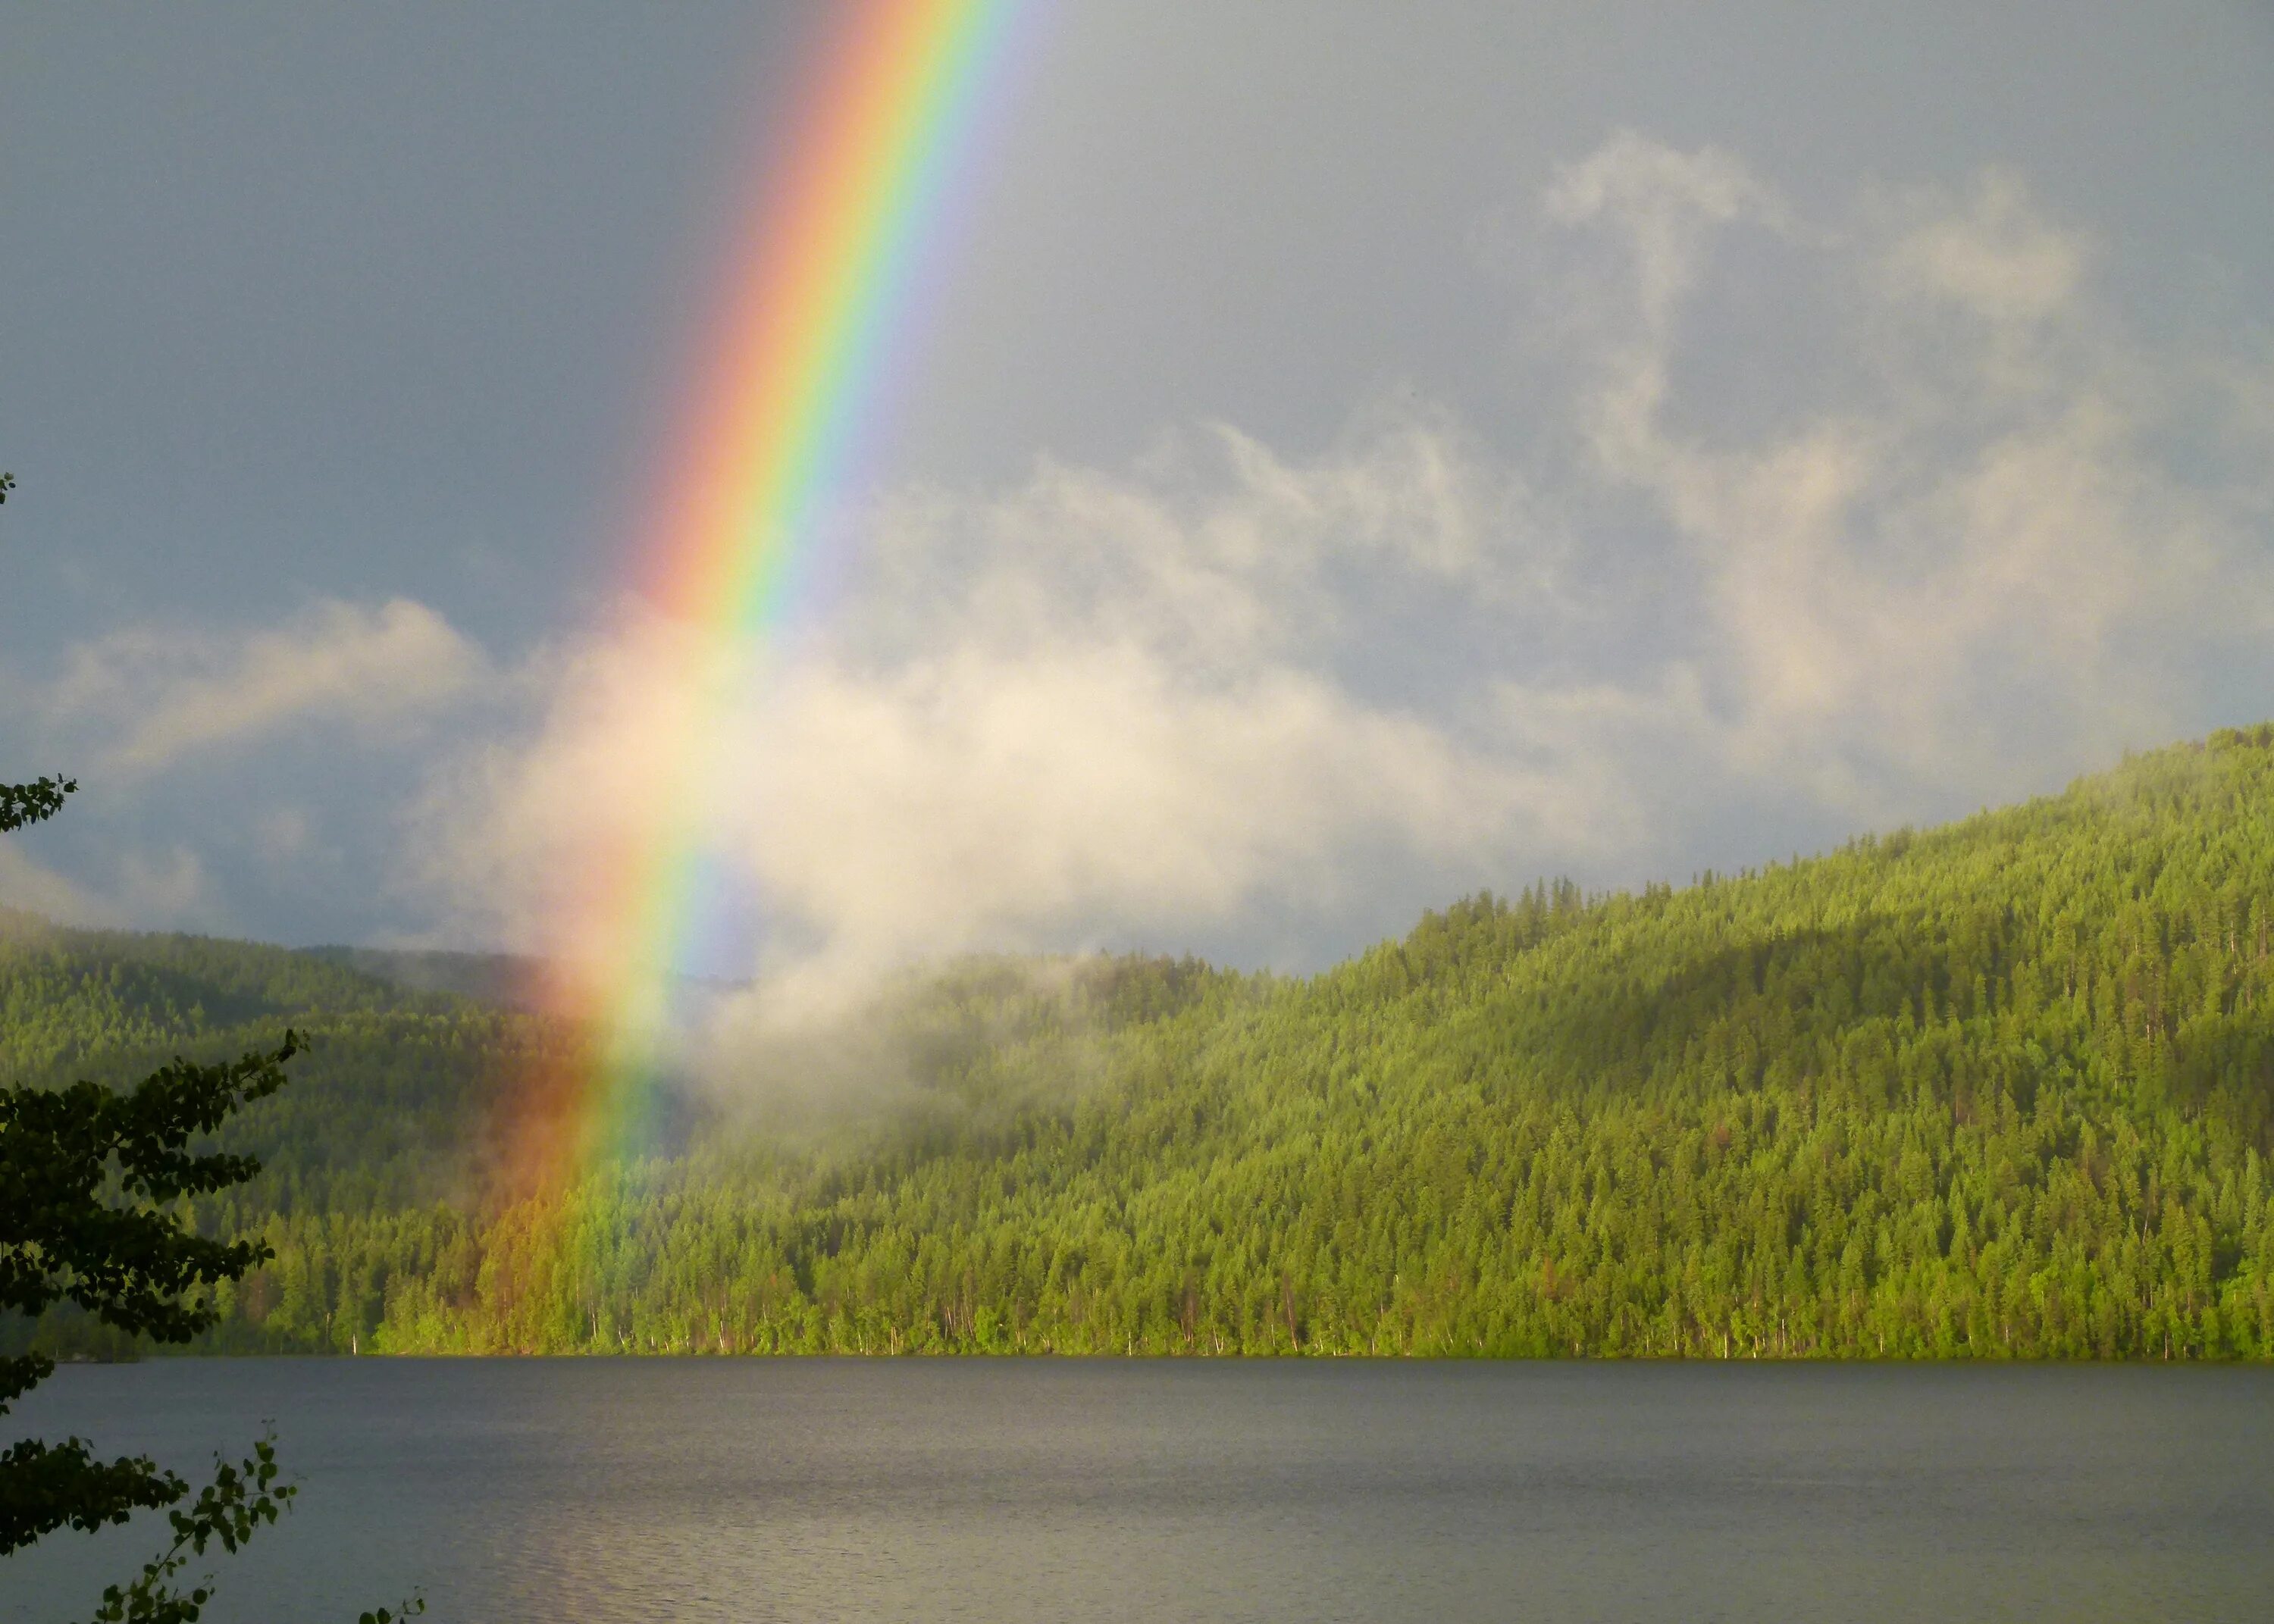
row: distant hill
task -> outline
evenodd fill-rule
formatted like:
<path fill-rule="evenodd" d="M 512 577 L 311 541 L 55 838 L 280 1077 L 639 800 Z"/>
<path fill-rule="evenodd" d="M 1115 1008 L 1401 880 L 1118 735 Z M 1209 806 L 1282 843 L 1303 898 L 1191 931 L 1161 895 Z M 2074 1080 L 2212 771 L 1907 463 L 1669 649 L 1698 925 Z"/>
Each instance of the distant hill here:
<path fill-rule="evenodd" d="M 524 956 L 437 950 L 374 949 L 330 945 L 298 950 L 306 956 L 329 963 L 358 974 L 413 991 L 443 993 L 505 1007 L 527 1007 L 527 990 L 536 979 L 537 962 Z"/>
<path fill-rule="evenodd" d="M 539 983 L 542 961 L 527 955 L 440 950 L 378 949 L 327 945 L 293 951 L 412 992 L 442 993 L 501 1008 L 526 1010 L 534 1007 L 531 989 Z M 715 977 L 689 975 L 677 978 L 680 988 L 701 999 L 714 1000 L 743 989 L 749 984 Z"/>
<path fill-rule="evenodd" d="M 170 937 L 48 931 L 0 920 L 0 1062 L 31 1076 L 127 1075 L 168 1043 L 241 1044 L 290 1019 L 320 1036 L 295 1084 L 243 1124 L 271 1170 L 200 1221 L 266 1234 L 278 1259 L 235 1294 L 215 1346 L 314 1350 L 1002 1350 L 1804 1357 L 2274 1357 L 2274 726 L 2143 755 L 2054 797 L 1741 875 L 1592 898 L 1561 883 L 1463 901 L 1346 964 L 1306 981 L 1235 974 L 1187 960 L 974 961 L 907 980 L 834 1037 L 751 1058 L 734 1105 L 689 1096 L 686 1132 L 652 1154 L 532 1193 L 489 1185 L 481 1156 L 501 1077 L 578 1040 L 533 1015 L 461 996 L 510 983 L 507 960 L 428 965 Z"/>
<path fill-rule="evenodd" d="M 58 926 L 19 910 L 0 908 L 0 1071 L 37 1079 L 120 1054 L 185 1044 L 196 1046 L 237 1028 L 273 1024 L 285 1018 L 413 1010 L 431 1014 L 456 1007 L 456 1000 L 406 996 L 408 982 L 352 966 L 343 956 L 188 935 L 79 929 Z"/>

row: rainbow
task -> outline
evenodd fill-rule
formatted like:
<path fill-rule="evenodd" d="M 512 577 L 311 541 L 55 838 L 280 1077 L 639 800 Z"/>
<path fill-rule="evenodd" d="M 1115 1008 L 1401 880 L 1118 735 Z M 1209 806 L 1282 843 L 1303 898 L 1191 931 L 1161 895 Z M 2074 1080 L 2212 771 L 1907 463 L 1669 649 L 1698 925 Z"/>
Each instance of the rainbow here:
<path fill-rule="evenodd" d="M 774 162 L 745 247 L 730 269 L 723 319 L 704 347 L 705 372 L 651 539 L 636 561 L 634 589 L 679 631 L 657 745 L 666 766 L 644 825 L 594 868 L 571 906 L 583 952 L 550 971 L 538 996 L 586 1033 L 589 1046 L 523 1115 L 552 1124 L 516 1154 L 562 1171 L 618 1154 L 635 1143 L 673 985 L 707 892 L 702 808 L 713 787 L 704 775 L 728 701 L 789 614 L 832 513 L 856 474 L 890 365 L 900 353 L 940 236 L 954 212 L 982 127 L 1008 72 L 1016 27 L 1035 0 L 832 0 L 822 64 Z"/>

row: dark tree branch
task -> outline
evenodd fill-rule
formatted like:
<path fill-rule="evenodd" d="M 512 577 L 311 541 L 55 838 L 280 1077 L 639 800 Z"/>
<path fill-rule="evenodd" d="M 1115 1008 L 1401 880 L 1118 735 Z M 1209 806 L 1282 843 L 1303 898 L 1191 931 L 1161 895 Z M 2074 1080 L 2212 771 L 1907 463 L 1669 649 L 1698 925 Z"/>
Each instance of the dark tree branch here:
<path fill-rule="evenodd" d="M 0 832 L 9 832 L 49 818 L 61 809 L 65 797 L 77 791 L 77 781 L 53 774 L 23 785 L 0 785 Z"/>

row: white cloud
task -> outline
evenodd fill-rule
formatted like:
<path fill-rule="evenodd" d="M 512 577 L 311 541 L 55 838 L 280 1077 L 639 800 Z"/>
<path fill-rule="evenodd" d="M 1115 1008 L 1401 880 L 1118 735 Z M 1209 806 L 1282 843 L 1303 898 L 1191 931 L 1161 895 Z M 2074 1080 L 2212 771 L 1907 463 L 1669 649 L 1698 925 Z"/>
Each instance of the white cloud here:
<path fill-rule="evenodd" d="M 104 903 L 72 878 L 32 859 L 13 838 L 0 838 L 0 906 L 26 910 L 59 922 L 78 925 L 109 924 L 121 922 Z"/>
<path fill-rule="evenodd" d="M 1987 320 L 2028 322 L 2045 320 L 2067 307 L 2082 286 L 2088 259 L 2085 244 L 2074 233 L 2057 229 L 2037 211 L 2020 177 L 2002 169 L 1983 174 L 1965 202 L 1954 209 L 1935 194 L 1923 194 L 1924 218 L 1894 244 L 1886 259 L 1892 281 L 1897 289 L 1949 301 Z"/>
<path fill-rule="evenodd" d="M 1797 402 L 1779 430 L 1748 441 L 1677 428 L 1671 315 L 1651 290 L 1692 286 L 1711 244 L 1705 223 L 1741 217 L 1739 200 L 1768 195 L 1721 159 L 1645 153 L 1627 138 L 1581 169 L 1660 179 L 1593 188 L 1563 218 L 1612 227 L 1641 276 L 1628 338 L 1601 345 L 1579 415 L 1597 468 L 1649 497 L 1673 535 L 1664 562 L 1695 598 L 1697 645 L 1736 773 L 1841 792 L 1854 815 L 1880 819 L 1962 786 L 1991 796 L 2012 792 L 2052 767 L 2185 729 L 2202 653 L 2263 625 L 2274 599 L 2263 528 L 2263 470 L 2189 469 L 2162 436 L 2190 370 L 2185 358 L 2144 354 L 2082 304 L 2083 245 L 2039 215 L 2015 177 L 1992 173 L 1962 200 L 1914 194 L 1886 237 L 1889 211 L 1865 207 L 1865 229 L 1787 234 L 1814 275 L 1844 289 L 1857 321 L 1848 335 L 1856 384 L 1817 402 Z M 1999 331 L 1954 327 L 1938 313 L 1951 305 Z M 1679 240 L 1680 277 L 1667 276 L 1668 240 Z"/>
<path fill-rule="evenodd" d="M 1544 201 L 1548 218 L 1567 226 L 1612 221 L 1628 239 L 1638 308 L 1649 332 L 1661 335 L 1697 279 L 1715 229 L 1743 221 L 1788 233 L 1793 215 L 1780 196 L 1753 176 L 1736 156 L 1711 147 L 1686 154 L 1625 130 L 1585 159 L 1561 169 Z"/>
<path fill-rule="evenodd" d="M 194 921 L 209 924 L 217 914 L 218 900 L 201 861 L 188 847 L 176 845 L 158 853 L 133 851 L 117 865 L 108 880 L 91 883 L 36 861 L 12 838 L 0 841 L 0 906 L 30 911 L 58 923 L 87 928 L 159 928 Z"/>
<path fill-rule="evenodd" d="M 1503 600 L 1550 568 L 1555 549 L 1532 525 L 1521 483 L 1486 465 L 1442 424 L 1397 416 L 1324 460 L 1298 465 L 1226 429 L 1166 447 L 1125 474 L 1046 464 L 1020 488 L 975 497 L 922 491 L 885 502 L 868 519 L 870 565 L 818 645 L 758 676 L 722 673 L 674 630 L 637 619 L 576 653 L 533 738 L 464 761 L 432 801 L 416 838 L 439 889 L 494 908 L 494 929 L 586 954 L 607 950 L 579 935 L 590 897 L 582 876 L 617 871 L 652 828 L 658 795 L 678 797 L 760 894 L 798 952 L 775 956 L 778 974 L 844 989 L 909 960 L 977 948 L 1070 946 L 1150 930 L 1165 941 L 1260 912 L 1315 920 L 1365 890 L 1367 860 L 1383 853 L 1470 869 L 1512 843 L 1587 844 L 1606 816 L 1565 785 L 1472 739 L 1463 719 L 1362 693 L 1335 667 L 1369 637 L 1365 592 L 1403 585 L 1446 606 Z M 674 766 L 691 688 L 731 686 L 701 784 L 689 785 Z M 1475 718 L 1489 723 L 1493 697 L 1480 690 Z"/>
<path fill-rule="evenodd" d="M 478 651 L 431 608 L 398 598 L 371 610 L 335 600 L 319 603 L 282 627 L 239 634 L 188 633 L 145 628 L 119 631 L 72 650 L 63 677 L 42 695 L 47 718 L 59 732 L 97 741 L 99 765 L 113 773 L 153 774 L 190 758 L 241 747 L 297 726 L 320 723 L 360 730 L 387 727 L 457 697 L 480 674 Z"/>
<path fill-rule="evenodd" d="M 973 948 L 1054 948 L 1243 929 L 1308 941 L 1395 927 L 1430 899 L 1568 867 L 1631 881 L 1695 859 L 1713 831 L 1814 829 L 1818 838 L 2026 792 L 2139 745 L 2201 729 L 2218 673 L 2253 668 L 2274 610 L 2266 531 L 2274 491 L 2235 403 L 2274 402 L 2274 368 L 2260 358 L 2159 353 L 2131 341 L 2091 300 L 2089 247 L 1995 172 L 1959 192 L 1866 197 L 1833 224 L 1808 221 L 1728 153 L 1675 151 L 1627 133 L 1557 176 L 1545 213 L 1570 246 L 1587 323 L 1540 318 L 1575 349 L 1574 460 L 1514 459 L 1439 411 L 1379 414 L 1319 457 L 1293 459 L 1229 426 L 1186 433 L 1126 470 L 1045 464 L 1009 489 L 890 493 L 854 522 L 859 559 L 825 624 L 758 673 L 734 673 L 637 613 L 560 654 L 550 701 L 523 733 L 458 759 L 414 826 L 426 883 L 464 934 L 596 954 L 594 884 L 644 883 L 629 866 L 663 804 L 765 899 L 776 976 L 837 989 L 899 962 Z M 1713 410 L 1721 333 L 1713 259 L 1732 227 L 1840 316 L 1760 428 Z M 677 766 L 704 691 L 721 695 L 699 778 Z M 2181 431 L 2192 412 L 2241 440 L 2218 456 Z"/>
<path fill-rule="evenodd" d="M 817 621 L 742 671 L 634 609 L 506 672 L 424 605 L 324 603 L 251 633 L 123 630 L 79 647 L 57 680 L 19 686 L 11 748 L 87 769 L 90 799 L 204 758 L 276 745 L 450 741 L 404 824 L 400 900 L 431 913 L 435 941 L 500 942 L 605 959 L 610 889 L 661 888 L 636 861 L 666 815 L 760 899 L 770 974 L 833 996 L 900 962 L 969 949 L 1218 944 L 1246 958 L 1314 963 L 1463 890 L 1563 870 L 1622 883 L 1994 801 L 2258 710 L 2274 680 L 2274 353 L 2248 332 L 2209 352 L 2131 336 L 2099 295 L 2092 237 L 2047 213 L 2012 172 L 1883 192 L 1812 219 L 1728 151 L 1673 149 L 1628 132 L 1559 171 L 1528 222 L 1552 236 L 1570 272 L 1527 311 L 1525 387 L 1555 395 L 1555 427 L 1529 447 L 1401 394 L 1316 455 L 1294 455 L 1229 424 L 1193 425 L 1122 467 L 1048 462 L 990 489 L 899 488 L 847 517 L 844 576 Z M 361 789 L 298 786 L 197 854 L 154 822 L 109 848 L 162 853 L 66 875 L 0 841 L 0 898 L 69 919 L 145 923 L 230 917 L 209 864 L 250 853 L 259 883 L 360 861 L 337 820 L 363 814 Z"/>
<path fill-rule="evenodd" d="M 1518 771 L 1460 746 L 1439 723 L 1366 703 L 1314 672 L 1266 665 L 1230 682 L 1191 682 L 1154 649 L 1127 643 L 1059 646 L 1013 661 L 968 647 L 882 678 L 829 667 L 804 672 L 748 720 L 757 809 L 741 853 L 770 898 L 827 934 L 824 968 L 869 971 L 900 961 L 978 946 L 1058 946 L 1067 934 L 1148 929 L 1167 938 L 1265 903 L 1316 910 L 1351 889 L 1346 867 L 1371 844 L 1476 860 L 1562 811 Z"/>
<path fill-rule="evenodd" d="M 980 493 L 919 490 L 886 498 L 870 516 L 862 543 L 873 561 L 831 634 L 846 654 L 894 661 L 916 646 L 972 638 L 1005 651 L 1066 641 L 1133 638 L 1198 668 L 1239 667 L 1267 653 L 1284 657 L 1365 632 L 1347 620 L 1352 583 L 1395 580 L 1498 598 L 1553 592 L 1560 545 L 1519 475 L 1495 465 L 1446 415 L 1410 408 L 1375 414 L 1325 456 L 1297 463 L 1226 425 L 1165 441 L 1128 471 L 1086 469 L 1045 461 L 1021 486 Z"/>

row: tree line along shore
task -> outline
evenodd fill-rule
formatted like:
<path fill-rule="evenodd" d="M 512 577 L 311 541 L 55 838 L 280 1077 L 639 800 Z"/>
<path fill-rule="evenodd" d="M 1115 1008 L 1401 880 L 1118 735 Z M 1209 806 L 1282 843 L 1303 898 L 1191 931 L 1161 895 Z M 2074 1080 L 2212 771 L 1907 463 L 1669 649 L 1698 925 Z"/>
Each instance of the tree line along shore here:
<path fill-rule="evenodd" d="M 14 1079 L 129 1080 L 166 1058 L 260 1048 L 289 1026 L 310 1035 L 290 1086 L 232 1122 L 228 1141 L 264 1159 L 256 1181 L 196 1205 L 200 1231 L 265 1240 L 275 1259 L 218 1295 L 222 1320 L 195 1345 L 211 1351 L 458 1353 L 1028 1353 L 2187 1359 L 2274 1358 L 2274 725 L 2142 755 L 2055 796 L 1743 874 L 1595 897 L 1562 882 L 1465 900 L 1314 978 L 1241 974 L 1186 959 L 966 960 L 900 980 L 860 1013 L 858 1053 L 809 1076 L 827 1041 L 752 1057 L 734 1086 L 669 1091 L 644 1152 L 536 1184 L 496 1177 L 493 1153 L 519 1080 L 578 1062 L 579 1034 L 494 997 L 494 963 L 457 991 L 437 957 L 295 951 L 205 938 L 83 931 L 0 913 L 0 1070 Z M 0 1333 L 64 1355 L 123 1351 L 113 1334 L 64 1309 Z"/>

